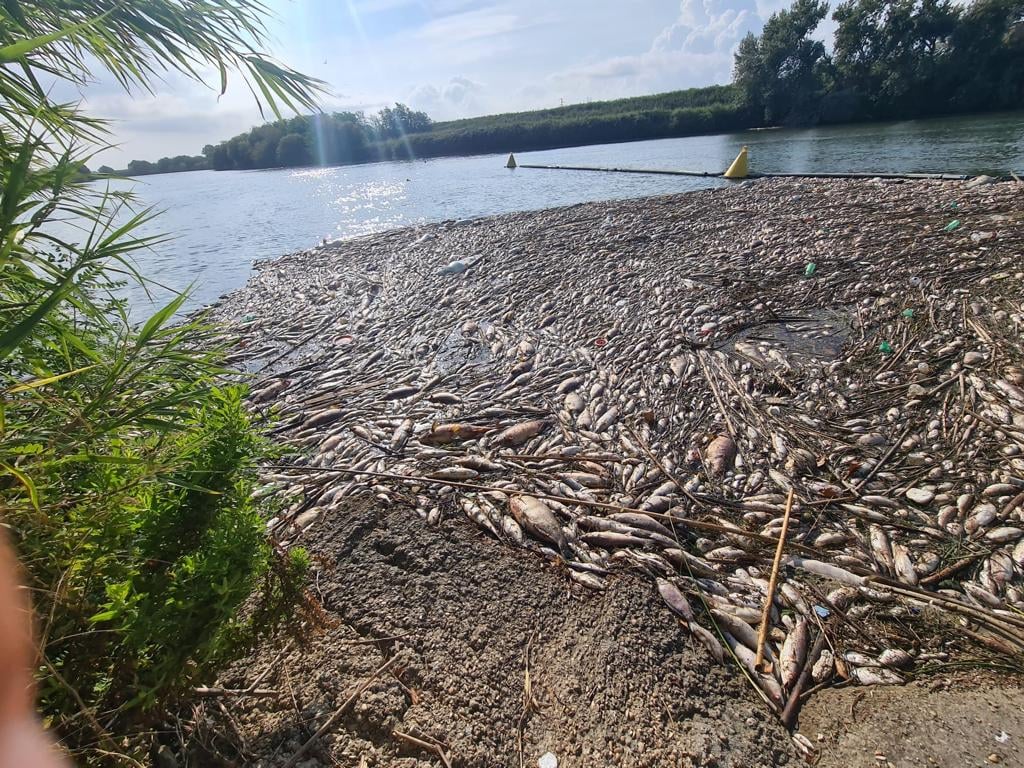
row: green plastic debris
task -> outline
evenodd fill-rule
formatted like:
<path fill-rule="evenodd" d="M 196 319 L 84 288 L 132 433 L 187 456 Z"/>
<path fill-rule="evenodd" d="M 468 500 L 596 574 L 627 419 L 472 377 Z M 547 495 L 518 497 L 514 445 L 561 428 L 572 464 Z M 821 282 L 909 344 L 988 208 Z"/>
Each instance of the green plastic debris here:
<path fill-rule="evenodd" d="M 883 341 L 879 346 L 879 351 L 883 354 L 887 355 L 892 354 L 893 350 L 891 345 L 887 341 Z"/>
<path fill-rule="evenodd" d="M 954 200 L 949 203 L 949 204 L 948 208 L 952 210 L 958 210 L 958 201 Z"/>
<path fill-rule="evenodd" d="M 816 264 L 813 262 L 811 262 L 806 265 L 805 270 L 805 276 L 809 277 L 813 275 L 816 271 Z"/>
<path fill-rule="evenodd" d="M 961 224 L 960 219 L 954 219 L 945 226 L 944 231 L 947 232 L 951 232 L 957 229 Z"/>
<path fill-rule="evenodd" d="M 908 308 L 902 311 L 902 317 L 910 319 L 914 317 L 914 311 L 912 308 Z"/>

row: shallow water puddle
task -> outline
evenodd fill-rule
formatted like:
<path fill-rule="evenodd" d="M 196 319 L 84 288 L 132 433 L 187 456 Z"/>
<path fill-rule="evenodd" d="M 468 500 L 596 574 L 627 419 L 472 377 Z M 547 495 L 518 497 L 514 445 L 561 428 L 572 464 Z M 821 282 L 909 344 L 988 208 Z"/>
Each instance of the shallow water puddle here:
<path fill-rule="evenodd" d="M 733 351 L 765 367 L 817 364 L 834 361 L 840 356 L 851 331 L 851 314 L 846 308 L 829 308 L 785 316 L 779 321 L 762 324 L 742 331 L 732 340 Z"/>

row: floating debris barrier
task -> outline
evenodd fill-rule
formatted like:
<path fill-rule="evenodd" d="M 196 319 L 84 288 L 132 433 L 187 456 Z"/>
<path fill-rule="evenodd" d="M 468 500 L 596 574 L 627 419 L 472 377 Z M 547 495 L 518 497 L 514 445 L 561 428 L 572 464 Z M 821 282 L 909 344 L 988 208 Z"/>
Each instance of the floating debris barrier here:
<path fill-rule="evenodd" d="M 274 434 L 297 450 L 291 460 L 266 467 L 261 495 L 279 498 L 282 510 L 268 525 L 285 544 L 315 535 L 318 519 L 344 513 L 347 497 L 368 492 L 431 523 L 463 516 L 495 540 L 567 564 L 567 577 L 581 589 L 606 590 L 624 568 L 645 573 L 687 634 L 719 660 L 733 660 L 771 708 L 792 725 L 802 693 L 833 681 L 896 684 L 971 647 L 1014 659 L 1024 650 L 1024 215 L 1022 186 L 1004 183 L 760 180 L 725 189 L 429 225 L 333 244 L 261 264 L 247 286 L 215 307 L 214 318 L 227 324 L 235 361 L 254 371 L 252 409 L 274 414 Z M 790 490 L 795 499 L 770 605 L 765 598 Z M 956 198 L 958 227 L 947 227 L 949 200 Z"/>

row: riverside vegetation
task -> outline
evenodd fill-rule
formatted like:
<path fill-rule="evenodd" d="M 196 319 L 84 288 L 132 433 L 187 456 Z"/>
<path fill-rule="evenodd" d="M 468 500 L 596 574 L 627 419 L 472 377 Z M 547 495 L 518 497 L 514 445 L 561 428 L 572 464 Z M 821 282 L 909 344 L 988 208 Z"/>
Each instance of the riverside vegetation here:
<path fill-rule="evenodd" d="M 742 130 L 770 125 L 812 125 L 1019 109 L 1024 107 L 1024 2 L 1020 0 L 979 0 L 963 5 L 944 0 L 846 0 L 831 15 L 837 26 L 831 55 L 812 35 L 830 11 L 825 0 L 798 0 L 788 9 L 772 14 L 759 35 L 748 34 L 736 51 L 733 83 L 641 97 L 572 105 L 560 108 L 433 123 L 428 116 L 400 104 L 369 117 L 351 112 L 316 115 L 263 125 L 215 145 L 205 146 L 202 156 L 163 158 L 155 163 L 134 160 L 125 173 L 138 174 L 200 169 L 231 170 L 343 164 L 428 157 L 521 151 Z"/>
<path fill-rule="evenodd" d="M 41 1 L 6 3 L 0 9 L 0 371 L 0 524 L 17 551 L 36 610 L 39 708 L 46 724 L 80 763 L 139 763 L 180 696 L 302 608 L 306 557 L 302 550 L 275 551 L 250 497 L 256 460 L 269 451 L 243 406 L 244 388 L 221 385 L 222 361 L 201 321 L 170 322 L 184 299 L 182 295 L 141 324 L 132 324 L 113 290 L 121 280 L 146 280 L 132 269 L 132 253 L 159 244 L 159 238 L 137 234 L 152 213 L 133 210 L 132 198 L 90 187 L 81 169 L 107 135 L 105 125 L 71 105 L 55 103 L 39 83 L 53 76 L 86 87 L 94 67 L 102 67 L 125 87 L 149 87 L 167 70 L 194 77 L 201 66 L 219 67 L 224 86 L 230 72 L 239 73 L 276 114 L 281 107 L 311 109 L 321 84 L 254 53 L 263 38 L 263 5 L 253 0 L 149 0 L 145 3 Z M 75 222 L 76 237 L 62 239 L 57 222 Z"/>

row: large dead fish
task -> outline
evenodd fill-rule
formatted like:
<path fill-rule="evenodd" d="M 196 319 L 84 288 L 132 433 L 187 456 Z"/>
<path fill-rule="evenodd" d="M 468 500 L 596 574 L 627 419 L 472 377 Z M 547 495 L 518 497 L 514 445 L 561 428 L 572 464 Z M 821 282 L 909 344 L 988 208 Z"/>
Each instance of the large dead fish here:
<path fill-rule="evenodd" d="M 506 447 L 512 447 L 520 445 L 526 442 L 531 438 L 542 432 L 546 428 L 549 423 L 545 420 L 532 420 L 511 426 L 497 435 L 494 440 L 499 445 Z"/>
<path fill-rule="evenodd" d="M 659 578 L 656 582 L 658 591 L 664 601 L 672 611 L 687 622 L 691 622 L 695 620 L 695 616 L 685 596 L 677 586 L 668 580 Z"/>
<path fill-rule="evenodd" d="M 800 675 L 805 663 L 808 649 L 809 636 L 808 621 L 801 617 L 787 636 L 782 646 L 779 659 L 782 684 L 785 690 L 791 690 Z"/>
<path fill-rule="evenodd" d="M 540 500 L 529 496 L 515 496 L 509 502 L 510 511 L 514 518 L 528 533 L 545 542 L 555 545 L 563 555 L 567 554 L 567 539 L 557 518 L 547 505 Z"/>
<path fill-rule="evenodd" d="M 728 436 L 720 435 L 709 444 L 705 451 L 705 459 L 711 476 L 721 476 L 731 469 L 736 458 L 737 450 L 735 442 Z"/>
<path fill-rule="evenodd" d="M 428 432 L 418 438 L 420 443 L 429 446 L 438 446 L 478 439 L 492 430 L 488 427 L 458 423 L 436 425 Z"/>

